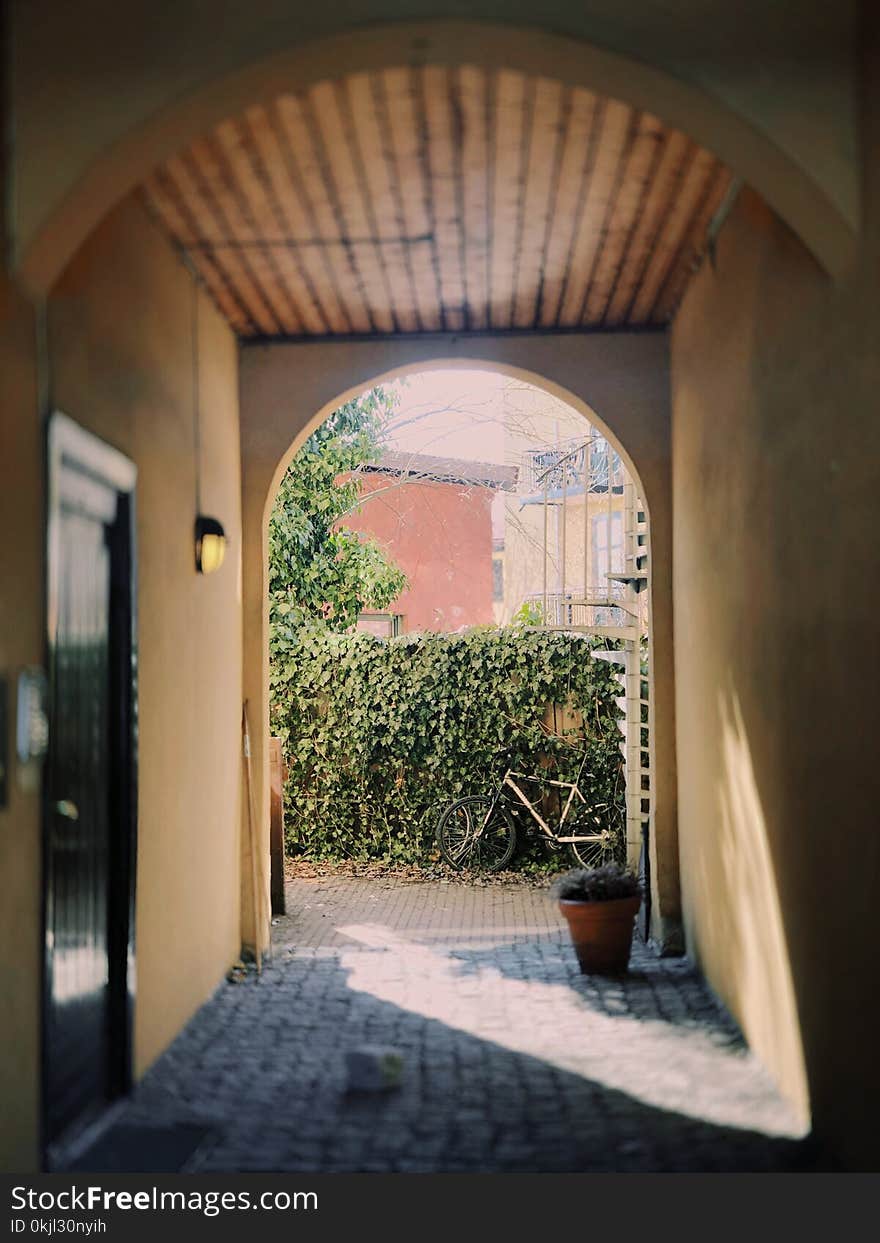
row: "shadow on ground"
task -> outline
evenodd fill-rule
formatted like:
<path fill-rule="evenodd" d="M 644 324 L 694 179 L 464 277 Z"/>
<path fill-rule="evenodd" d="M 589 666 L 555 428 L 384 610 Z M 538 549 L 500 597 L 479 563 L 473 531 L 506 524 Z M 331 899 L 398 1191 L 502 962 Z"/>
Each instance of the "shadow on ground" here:
<path fill-rule="evenodd" d="M 363 907 L 340 900 L 329 923 L 333 944 L 298 947 L 288 922 L 271 963 L 239 984 L 224 984 L 146 1077 L 123 1113 L 129 1169 L 156 1169 L 156 1137 L 163 1128 L 205 1128 L 193 1151 L 168 1154 L 167 1168 L 187 1171 L 420 1172 L 761 1171 L 815 1169 L 816 1157 L 736 1031 L 687 964 L 661 961 L 639 948 L 632 973 L 619 981 L 579 976 L 569 947 L 552 927 L 521 933 L 473 926 L 469 935 L 444 937 L 442 927 L 421 938 L 384 922 L 362 921 Z M 392 1045 L 405 1059 L 401 1084 L 382 1095 L 347 1091 L 346 1052 L 365 1044 Z M 141 1166 L 131 1132 L 139 1128 L 151 1136 Z M 94 1164 L 81 1169 L 104 1170 L 97 1151 Z"/>

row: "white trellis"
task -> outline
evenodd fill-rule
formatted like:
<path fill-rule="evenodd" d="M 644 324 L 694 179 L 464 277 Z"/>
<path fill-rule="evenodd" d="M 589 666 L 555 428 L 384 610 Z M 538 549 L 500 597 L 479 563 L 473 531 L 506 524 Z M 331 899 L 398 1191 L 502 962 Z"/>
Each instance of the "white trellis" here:
<path fill-rule="evenodd" d="M 593 656 L 613 664 L 622 690 L 617 702 L 622 714 L 618 723 L 626 775 L 626 851 L 629 867 L 646 868 L 650 807 L 651 764 L 648 719 L 648 681 L 642 665 L 647 656 L 647 590 L 649 579 L 649 532 L 646 512 L 633 481 L 614 448 L 593 428 L 586 437 L 527 451 L 521 473 L 525 490 L 543 507 L 543 543 L 542 590 L 528 598 L 538 609 L 543 627 L 619 640 L 620 647 L 593 650 Z M 571 556 L 577 524 L 582 523 L 582 556 Z"/>

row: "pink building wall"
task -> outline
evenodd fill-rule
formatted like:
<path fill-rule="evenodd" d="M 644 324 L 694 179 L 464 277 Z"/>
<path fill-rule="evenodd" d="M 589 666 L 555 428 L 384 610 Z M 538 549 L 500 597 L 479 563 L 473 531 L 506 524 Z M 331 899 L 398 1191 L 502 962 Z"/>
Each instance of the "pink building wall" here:
<path fill-rule="evenodd" d="M 491 507 L 494 493 L 490 488 L 429 480 L 403 481 L 400 477 L 382 473 L 365 473 L 361 481 L 362 504 L 356 513 L 345 520 L 344 527 L 374 537 L 407 576 L 410 586 L 388 609 L 404 616 L 402 631 L 454 631 L 461 627 L 494 622 L 492 599 L 492 540 Z"/>

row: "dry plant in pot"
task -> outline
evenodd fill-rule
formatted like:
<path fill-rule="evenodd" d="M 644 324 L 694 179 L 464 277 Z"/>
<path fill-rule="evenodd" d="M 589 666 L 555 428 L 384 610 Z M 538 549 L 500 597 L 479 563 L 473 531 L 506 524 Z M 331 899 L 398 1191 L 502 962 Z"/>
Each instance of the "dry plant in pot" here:
<path fill-rule="evenodd" d="M 634 921 L 641 902 L 641 889 L 637 876 L 616 863 L 596 868 L 577 868 L 563 875 L 554 882 L 553 891 L 558 899 L 560 910 L 566 919 L 582 973 L 621 974 L 627 970 L 631 949 Z"/>

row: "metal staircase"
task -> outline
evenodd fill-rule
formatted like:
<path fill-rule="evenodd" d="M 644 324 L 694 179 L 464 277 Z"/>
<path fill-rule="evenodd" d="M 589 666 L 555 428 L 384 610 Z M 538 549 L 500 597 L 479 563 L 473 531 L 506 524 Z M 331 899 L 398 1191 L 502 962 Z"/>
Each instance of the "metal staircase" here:
<path fill-rule="evenodd" d="M 635 492 L 635 486 L 629 479 L 625 486 L 624 515 L 624 570 L 609 572 L 609 581 L 624 588 L 626 615 L 646 624 L 622 627 L 626 631 L 621 650 L 593 650 L 592 656 L 617 666 L 616 677 L 623 693 L 615 700 L 622 714 L 618 724 L 622 737 L 620 747 L 625 760 L 626 782 L 626 849 L 628 865 L 635 870 L 647 868 L 647 844 L 650 821 L 650 787 L 651 783 L 647 659 L 647 618 L 644 608 L 647 597 L 649 552 L 647 516 Z"/>
<path fill-rule="evenodd" d="M 621 693 L 615 700 L 622 715 L 618 721 L 626 778 L 626 864 L 642 876 L 646 898 L 640 917 L 642 934 L 647 938 L 650 913 L 649 840 L 651 816 L 651 745 L 649 729 L 648 636 L 648 598 L 650 543 L 647 515 L 633 481 L 610 446 L 594 431 L 581 446 L 572 442 L 539 451 L 540 473 L 530 463 L 532 487 L 543 489 L 544 519 L 544 590 L 529 597 L 540 609 L 544 627 L 614 640 L 614 647 L 592 649 L 591 656 L 614 666 Z M 583 586 L 566 586 L 569 499 L 582 498 L 584 537 Z M 596 519 L 607 522 L 606 553 L 608 568 L 598 583 L 597 567 L 590 564 L 590 522 Z M 549 590 L 548 512 L 552 507 L 559 510 L 557 565 L 558 590 Z M 622 557 L 612 558 L 612 513 L 622 512 L 623 533 Z"/>

